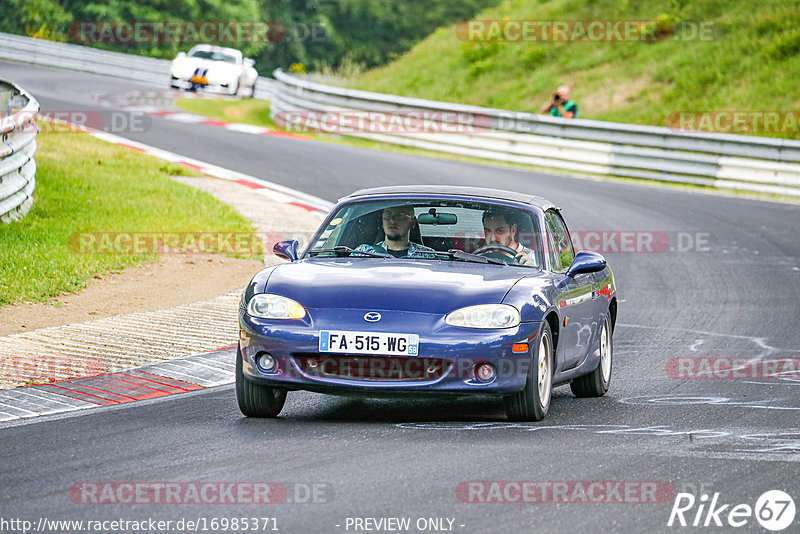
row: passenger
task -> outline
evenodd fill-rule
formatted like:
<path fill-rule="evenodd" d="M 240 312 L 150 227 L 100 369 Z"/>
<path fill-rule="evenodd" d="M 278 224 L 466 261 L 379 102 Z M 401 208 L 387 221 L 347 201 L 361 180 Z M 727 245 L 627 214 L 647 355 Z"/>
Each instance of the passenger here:
<path fill-rule="evenodd" d="M 424 254 L 424 251 L 433 251 L 433 249 L 411 241 L 410 236 L 411 229 L 416 226 L 417 222 L 413 207 L 409 205 L 402 205 L 385 208 L 382 213 L 382 223 L 385 239 L 374 245 L 366 244 L 359 245 L 354 252 L 360 252 L 387 253 L 397 258 L 409 258 L 432 259 L 437 256 L 430 254 Z"/>

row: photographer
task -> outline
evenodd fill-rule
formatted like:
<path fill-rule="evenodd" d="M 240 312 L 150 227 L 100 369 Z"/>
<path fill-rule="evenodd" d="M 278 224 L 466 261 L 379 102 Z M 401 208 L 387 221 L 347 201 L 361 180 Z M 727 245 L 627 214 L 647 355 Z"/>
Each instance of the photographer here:
<path fill-rule="evenodd" d="M 566 84 L 558 87 L 557 91 L 552 96 L 549 102 L 545 103 L 541 109 L 541 113 L 548 113 L 553 116 L 558 117 L 573 118 L 577 118 L 578 114 L 578 109 L 577 105 L 574 101 L 569 99 L 570 93 L 570 88 Z"/>

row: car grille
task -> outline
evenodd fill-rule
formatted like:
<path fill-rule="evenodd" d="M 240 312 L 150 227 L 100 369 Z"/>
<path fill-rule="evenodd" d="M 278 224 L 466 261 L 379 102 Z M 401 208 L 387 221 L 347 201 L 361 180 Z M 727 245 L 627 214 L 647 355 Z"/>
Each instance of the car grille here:
<path fill-rule="evenodd" d="M 381 382 L 426 381 L 438 380 L 451 368 L 452 362 L 439 358 L 433 358 L 369 355 L 302 353 L 293 354 L 293 359 L 303 372 L 312 376 L 326 378 L 334 378 Z"/>

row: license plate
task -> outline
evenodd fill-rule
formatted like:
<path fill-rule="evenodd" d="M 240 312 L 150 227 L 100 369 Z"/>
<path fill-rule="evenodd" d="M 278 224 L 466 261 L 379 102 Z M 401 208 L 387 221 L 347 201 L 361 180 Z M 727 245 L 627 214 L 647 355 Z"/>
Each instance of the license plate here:
<path fill-rule="evenodd" d="M 341 331 L 330 331 L 324 330 L 320 332 L 319 345 L 319 351 L 331 353 L 371 354 L 407 356 L 418 356 L 419 334 L 386 333 Z"/>

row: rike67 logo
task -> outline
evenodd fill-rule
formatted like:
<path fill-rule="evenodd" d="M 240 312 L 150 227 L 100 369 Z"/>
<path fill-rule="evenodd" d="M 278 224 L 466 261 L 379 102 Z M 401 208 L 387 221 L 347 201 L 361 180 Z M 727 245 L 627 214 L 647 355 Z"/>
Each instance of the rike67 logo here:
<path fill-rule="evenodd" d="M 709 501 L 709 494 L 704 494 L 698 499 L 690 493 L 677 493 L 669 518 L 667 526 L 695 527 L 726 526 L 738 528 L 749 524 L 754 517 L 763 528 L 772 531 L 781 531 L 792 525 L 795 517 L 796 510 L 794 501 L 790 495 L 780 490 L 771 490 L 764 493 L 757 499 L 754 508 L 747 504 L 734 505 L 720 502 L 719 493 L 714 493 Z"/>

